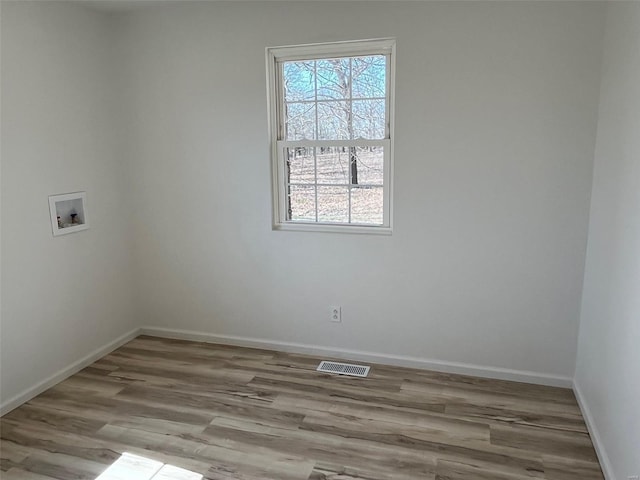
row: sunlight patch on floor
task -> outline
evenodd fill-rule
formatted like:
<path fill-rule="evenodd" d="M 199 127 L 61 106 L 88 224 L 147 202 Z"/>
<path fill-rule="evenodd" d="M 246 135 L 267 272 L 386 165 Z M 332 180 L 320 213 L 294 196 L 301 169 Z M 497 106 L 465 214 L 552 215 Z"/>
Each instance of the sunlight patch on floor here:
<path fill-rule="evenodd" d="M 164 464 L 160 462 L 144 457 L 135 455 L 125 452 L 120 458 L 107 468 L 96 480 L 202 480 L 203 476 L 197 473 L 168 464 Z"/>

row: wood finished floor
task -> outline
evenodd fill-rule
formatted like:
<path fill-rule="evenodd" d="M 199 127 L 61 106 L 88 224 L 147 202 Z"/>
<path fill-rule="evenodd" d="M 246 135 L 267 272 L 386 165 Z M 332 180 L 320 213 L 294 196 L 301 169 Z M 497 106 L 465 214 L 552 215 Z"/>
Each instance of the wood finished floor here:
<path fill-rule="evenodd" d="M 126 451 L 203 474 L 205 479 L 273 480 L 395 480 L 416 479 L 439 480 L 519 480 L 524 479 L 577 480 L 604 479 L 572 390 L 385 366 L 373 365 L 368 379 L 321 374 L 315 371 L 319 358 L 268 351 L 155 338 L 141 336 L 1 418 L 0 477 L 4 480 L 93 480 Z"/>

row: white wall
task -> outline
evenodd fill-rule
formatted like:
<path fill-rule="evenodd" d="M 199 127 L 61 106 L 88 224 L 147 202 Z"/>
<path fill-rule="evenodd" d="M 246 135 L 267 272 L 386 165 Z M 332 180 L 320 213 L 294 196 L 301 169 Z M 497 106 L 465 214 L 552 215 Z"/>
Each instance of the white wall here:
<path fill-rule="evenodd" d="M 128 213 L 131 206 L 123 201 L 124 169 L 117 135 L 118 73 L 113 45 L 112 18 L 81 6 L 48 2 L 2 2 L 2 264 L 1 401 L 2 405 L 64 368 L 134 328 Z M 86 190 L 90 220 L 90 230 L 53 238 L 49 218 L 48 195 Z"/>
<path fill-rule="evenodd" d="M 121 27 L 127 46 L 124 61 L 132 82 L 125 92 L 132 122 L 127 135 L 135 224 L 133 229 L 141 321 L 147 325 L 417 357 L 536 372 L 567 378 L 574 372 L 598 98 L 603 4 L 588 2 L 408 2 L 212 3 L 154 7 L 126 16 Z M 265 81 L 265 46 L 397 36 L 397 83 L 395 177 L 395 230 L 392 237 L 272 231 Z M 343 324 L 329 323 L 327 305 L 343 305 Z"/>
<path fill-rule="evenodd" d="M 640 475 L 640 338 L 640 3 L 617 3 L 608 7 L 604 49 L 603 69 L 590 222 L 576 377 L 576 384 L 591 418 L 593 430 L 600 442 L 602 459 L 611 479 L 623 480 L 632 475 Z"/>

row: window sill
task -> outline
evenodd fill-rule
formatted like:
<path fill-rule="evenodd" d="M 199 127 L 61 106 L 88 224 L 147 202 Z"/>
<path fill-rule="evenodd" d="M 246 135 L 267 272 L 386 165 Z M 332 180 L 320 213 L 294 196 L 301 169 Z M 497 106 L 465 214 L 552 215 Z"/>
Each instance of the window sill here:
<path fill-rule="evenodd" d="M 383 235 L 392 235 L 392 228 L 381 226 L 347 225 L 309 223 L 281 223 L 273 225 L 273 231 L 299 231 L 304 232 L 327 233 L 356 234 Z"/>

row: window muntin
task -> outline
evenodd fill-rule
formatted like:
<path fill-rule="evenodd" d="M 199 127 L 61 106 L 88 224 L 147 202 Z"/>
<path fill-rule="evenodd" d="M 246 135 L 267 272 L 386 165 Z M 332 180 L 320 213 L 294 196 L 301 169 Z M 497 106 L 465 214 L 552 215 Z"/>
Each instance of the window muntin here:
<path fill-rule="evenodd" d="M 391 171 L 391 126 L 392 60 L 393 40 L 322 45 L 269 49 L 272 73 L 271 105 L 275 112 L 272 118 L 272 136 L 274 143 L 274 222 L 276 227 L 299 225 L 351 226 L 390 231 Z"/>

